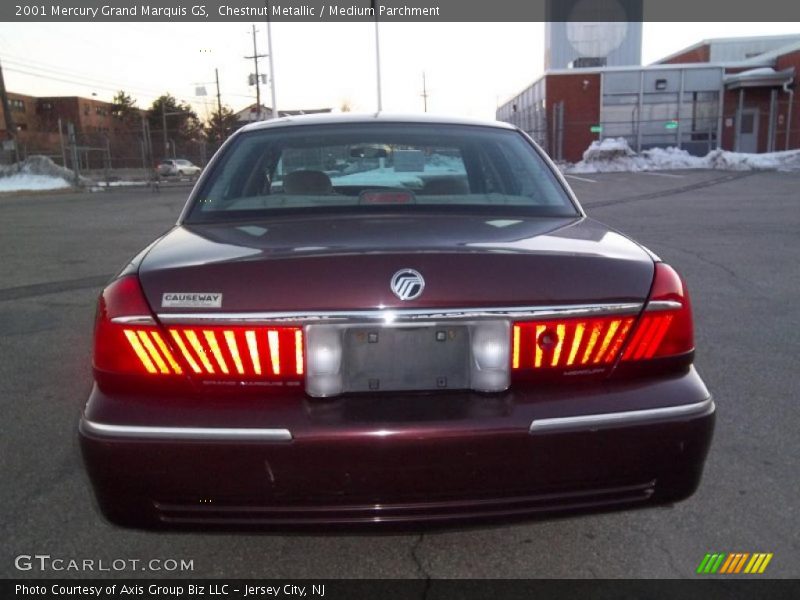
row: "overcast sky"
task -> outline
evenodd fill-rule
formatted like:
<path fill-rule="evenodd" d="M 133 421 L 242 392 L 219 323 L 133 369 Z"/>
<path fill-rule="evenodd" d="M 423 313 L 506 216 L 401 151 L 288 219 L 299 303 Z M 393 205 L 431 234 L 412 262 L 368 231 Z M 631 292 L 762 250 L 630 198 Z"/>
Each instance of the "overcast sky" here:
<path fill-rule="evenodd" d="M 237 111 L 255 100 L 255 89 L 246 84 L 253 65 L 242 57 L 253 54 L 250 27 L 247 23 L 147 23 L 0 23 L 0 58 L 3 62 L 6 86 L 10 91 L 33 95 L 75 95 L 110 100 L 117 89 L 124 89 L 136 98 L 140 107 L 147 107 L 155 97 L 166 91 L 194 105 L 203 118 L 215 103 L 214 68 L 219 67 L 222 101 Z M 497 105 L 525 87 L 543 73 L 544 23 L 461 23 L 457 24 L 385 23 L 380 26 L 384 111 L 422 112 L 422 72 L 427 73 L 429 111 L 492 119 Z M 376 108 L 374 30 L 373 23 L 277 23 L 272 26 L 278 108 L 338 107 L 347 100 L 357 112 Z M 643 60 L 644 65 L 705 38 L 756 35 L 800 34 L 800 23 L 644 23 Z M 257 24 L 259 53 L 266 53 L 266 32 L 264 23 Z M 206 98 L 194 96 L 197 83 L 205 83 L 209 94 Z M 262 102 L 270 106 L 269 86 L 262 86 Z M 261 61 L 261 70 L 267 70 L 267 60 Z"/>

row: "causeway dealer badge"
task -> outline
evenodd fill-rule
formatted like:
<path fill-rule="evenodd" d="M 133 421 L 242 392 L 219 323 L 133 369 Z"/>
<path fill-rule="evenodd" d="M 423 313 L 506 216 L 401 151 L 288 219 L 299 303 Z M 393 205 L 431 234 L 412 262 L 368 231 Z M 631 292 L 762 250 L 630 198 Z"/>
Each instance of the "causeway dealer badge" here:
<path fill-rule="evenodd" d="M 223 295 L 222 293 L 193 292 L 195 293 L 164 293 L 162 296 L 162 307 L 177 308 L 221 308 Z"/>

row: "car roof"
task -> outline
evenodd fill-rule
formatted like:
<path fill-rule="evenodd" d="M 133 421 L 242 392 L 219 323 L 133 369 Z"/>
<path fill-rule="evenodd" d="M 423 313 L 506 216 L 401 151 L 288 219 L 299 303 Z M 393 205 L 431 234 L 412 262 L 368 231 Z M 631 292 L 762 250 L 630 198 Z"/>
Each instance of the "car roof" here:
<path fill-rule="evenodd" d="M 505 129 L 515 129 L 515 126 L 505 122 L 439 115 L 426 114 L 397 114 L 377 112 L 375 113 L 329 113 L 289 116 L 249 124 L 240 129 L 240 131 L 247 131 L 304 125 L 343 124 L 391 123 L 424 124 L 461 125 L 467 125 L 500 128 Z"/>

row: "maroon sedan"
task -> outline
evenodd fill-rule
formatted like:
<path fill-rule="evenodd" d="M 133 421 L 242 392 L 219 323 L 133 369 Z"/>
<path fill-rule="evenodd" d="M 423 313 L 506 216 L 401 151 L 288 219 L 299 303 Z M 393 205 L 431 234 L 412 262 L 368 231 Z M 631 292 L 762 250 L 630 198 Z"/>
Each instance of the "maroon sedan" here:
<path fill-rule="evenodd" d="M 79 424 L 83 455 L 103 514 L 114 523 L 131 526 L 278 527 L 460 522 L 641 506 L 685 499 L 697 488 L 713 431 L 715 403 L 692 365 L 694 350 L 692 314 L 686 286 L 675 271 L 638 243 L 587 217 L 554 165 L 523 131 L 502 123 L 414 117 L 329 115 L 283 119 L 247 126 L 229 139 L 202 175 L 175 227 L 136 256 L 101 293 L 93 346 L 95 385 Z"/>

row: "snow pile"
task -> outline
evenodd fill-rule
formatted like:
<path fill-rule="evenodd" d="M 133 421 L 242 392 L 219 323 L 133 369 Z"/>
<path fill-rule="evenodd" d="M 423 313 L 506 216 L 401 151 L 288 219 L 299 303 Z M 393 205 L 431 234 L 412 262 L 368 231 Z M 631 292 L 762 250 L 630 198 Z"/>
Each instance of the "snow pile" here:
<path fill-rule="evenodd" d="M 567 173 L 628 172 L 677 169 L 708 168 L 703 159 L 692 156 L 686 151 L 675 148 L 657 148 L 644 151 L 639 155 L 631 149 L 625 138 L 607 138 L 601 141 L 592 142 L 583 155 L 583 160 L 577 163 L 565 165 L 562 170 Z"/>
<path fill-rule="evenodd" d="M 642 152 L 642 156 L 645 168 L 641 170 L 663 170 L 686 169 L 694 169 L 715 168 L 709 166 L 708 162 L 706 157 L 699 157 L 689 154 L 687 151 L 672 147 L 666 148 L 653 148 Z"/>
<path fill-rule="evenodd" d="M 562 171 L 566 173 L 630 172 L 643 171 L 689 169 L 709 169 L 742 171 L 751 170 L 765 170 L 796 171 L 800 170 L 800 150 L 757 154 L 738 153 L 722 150 L 715 150 L 703 157 L 694 156 L 685 151 L 674 147 L 648 149 L 638 154 L 630 148 L 625 138 L 609 138 L 593 142 L 583 154 L 583 160 L 576 163 L 561 166 Z"/>
<path fill-rule="evenodd" d="M 800 150 L 794 150 L 779 152 L 756 154 L 739 153 L 720 150 L 715 150 L 702 159 L 707 162 L 707 168 L 727 170 L 766 170 L 789 171 L 800 171 Z"/>
<path fill-rule="evenodd" d="M 629 146 L 625 138 L 607 138 L 600 141 L 596 141 L 592 142 L 583 155 L 583 162 L 588 163 L 608 163 L 634 157 L 636 154 Z"/>
<path fill-rule="evenodd" d="M 48 190 L 66 188 L 70 187 L 69 183 L 63 179 L 44 175 L 35 175 L 23 173 L 18 173 L 13 175 L 0 177 L 0 192 L 7 192 L 31 190 Z"/>
<path fill-rule="evenodd" d="M 45 190 L 67 188 L 71 186 L 74 179 L 74 172 L 56 164 L 46 156 L 30 156 L 24 161 L 11 165 L 0 165 L 0 192 L 4 192 L 28 190 Z"/>

